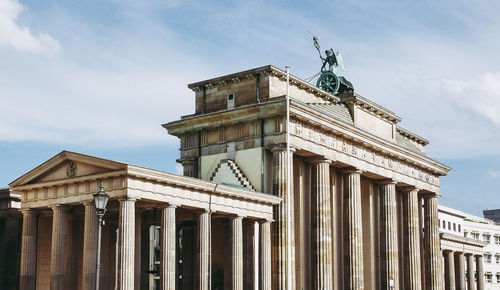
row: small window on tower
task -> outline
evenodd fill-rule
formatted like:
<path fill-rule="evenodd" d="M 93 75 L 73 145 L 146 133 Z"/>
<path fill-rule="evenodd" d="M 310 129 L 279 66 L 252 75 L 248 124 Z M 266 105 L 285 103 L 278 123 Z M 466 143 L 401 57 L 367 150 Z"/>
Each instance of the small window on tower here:
<path fill-rule="evenodd" d="M 230 93 L 228 94 L 227 95 L 227 109 L 233 109 L 235 105 L 235 95 L 234 93 Z"/>

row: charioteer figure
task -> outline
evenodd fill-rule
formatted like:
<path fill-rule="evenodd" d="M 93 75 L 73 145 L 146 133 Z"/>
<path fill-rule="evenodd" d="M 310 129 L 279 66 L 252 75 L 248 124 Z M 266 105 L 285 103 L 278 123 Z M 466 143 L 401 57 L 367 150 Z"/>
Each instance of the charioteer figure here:
<path fill-rule="evenodd" d="M 339 51 L 335 53 L 333 49 L 325 50 L 326 57 L 323 57 L 321 53 L 319 41 L 319 36 L 315 35 L 317 36 L 313 36 L 314 45 L 318 51 L 322 64 L 320 71 L 321 74 L 316 84 L 316 86 L 332 94 L 341 94 L 345 92 L 351 92 L 354 90 L 353 85 L 342 76 L 337 76 L 337 67 L 340 67 L 344 72 L 345 70 L 342 56 Z M 328 63 L 328 69 L 325 68 Z"/>

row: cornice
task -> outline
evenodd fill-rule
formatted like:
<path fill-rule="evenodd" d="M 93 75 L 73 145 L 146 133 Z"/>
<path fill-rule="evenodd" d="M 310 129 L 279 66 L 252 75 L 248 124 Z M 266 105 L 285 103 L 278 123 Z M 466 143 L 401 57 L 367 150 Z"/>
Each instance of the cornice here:
<path fill-rule="evenodd" d="M 417 135 L 409 131 L 398 126 L 396 127 L 396 131 L 400 133 L 402 135 L 424 146 L 425 146 L 429 144 L 429 141 L 428 140 Z"/>
<path fill-rule="evenodd" d="M 308 122 L 325 130 L 330 131 L 354 142 L 381 152 L 383 154 L 397 158 L 434 172 L 440 175 L 446 175 L 451 169 L 451 168 L 432 159 L 416 153 L 402 147 L 393 142 L 388 141 L 374 135 L 362 129 L 355 127 L 340 120 L 325 116 L 313 110 L 297 101 L 292 99 L 290 111 L 296 118 L 304 122 Z"/>
<path fill-rule="evenodd" d="M 275 205 L 280 203 L 282 199 L 276 196 L 264 193 L 231 187 L 210 182 L 190 177 L 181 176 L 159 171 L 135 166 L 130 166 L 129 165 L 127 175 L 148 180 L 153 180 L 157 182 L 162 182 L 175 185 L 214 193 L 229 196 L 231 196 L 247 200 L 251 200 Z"/>
<path fill-rule="evenodd" d="M 282 108 L 285 104 L 285 100 L 281 98 L 266 103 L 254 104 L 225 111 L 216 112 L 200 115 L 195 115 L 191 117 L 167 123 L 162 125 L 167 130 L 170 135 L 179 136 L 187 132 L 202 130 L 206 128 L 213 128 L 219 126 L 226 126 L 260 118 L 269 118 L 271 117 L 285 114 L 284 108 Z"/>
<path fill-rule="evenodd" d="M 343 102 L 355 105 L 371 113 L 379 116 L 385 119 L 394 124 L 401 122 L 401 118 L 391 111 L 355 93 L 346 93 L 339 96 L 341 102 Z"/>
<path fill-rule="evenodd" d="M 286 72 L 272 65 L 268 65 L 248 70 L 214 78 L 190 84 L 187 86 L 195 92 L 199 92 L 205 87 L 209 89 L 219 85 L 225 85 L 229 83 L 239 83 L 243 79 L 253 79 L 258 74 L 275 76 L 282 80 L 286 80 Z M 290 85 L 302 89 L 319 96 L 329 101 L 339 101 L 340 99 L 336 96 L 325 91 L 297 77 L 290 74 L 289 79 Z"/>
<path fill-rule="evenodd" d="M 440 233 L 440 237 L 442 240 L 446 240 L 454 242 L 456 242 L 469 245 L 484 248 L 487 244 L 487 243 L 477 240 L 460 236 L 455 235 L 446 233 Z"/>

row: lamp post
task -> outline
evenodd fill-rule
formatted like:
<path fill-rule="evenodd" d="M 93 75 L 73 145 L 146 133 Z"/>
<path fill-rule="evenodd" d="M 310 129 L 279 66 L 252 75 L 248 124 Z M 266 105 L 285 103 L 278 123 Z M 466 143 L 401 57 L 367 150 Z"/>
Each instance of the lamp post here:
<path fill-rule="evenodd" d="M 106 206 L 110 197 L 104 192 L 104 186 L 100 184 L 98 193 L 93 194 L 95 204 L 96 212 L 98 219 L 98 234 L 97 245 L 96 264 L 96 268 L 95 289 L 98 290 L 99 288 L 99 283 L 100 263 L 100 259 L 101 237 L 101 229 L 104 224 L 103 217 L 106 211 Z"/>

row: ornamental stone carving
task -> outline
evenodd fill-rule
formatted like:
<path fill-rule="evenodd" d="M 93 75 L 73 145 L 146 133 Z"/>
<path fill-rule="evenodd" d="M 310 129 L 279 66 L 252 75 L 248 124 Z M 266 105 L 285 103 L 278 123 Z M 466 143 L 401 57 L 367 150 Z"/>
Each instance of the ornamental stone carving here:
<path fill-rule="evenodd" d="M 414 165 L 391 156 L 376 151 L 361 144 L 340 137 L 327 131 L 297 120 L 290 120 L 290 130 L 291 134 L 302 139 L 321 145 L 334 150 L 362 160 L 366 162 L 370 163 L 419 180 L 430 184 L 438 186 L 438 177 L 435 176 L 418 168 Z"/>

